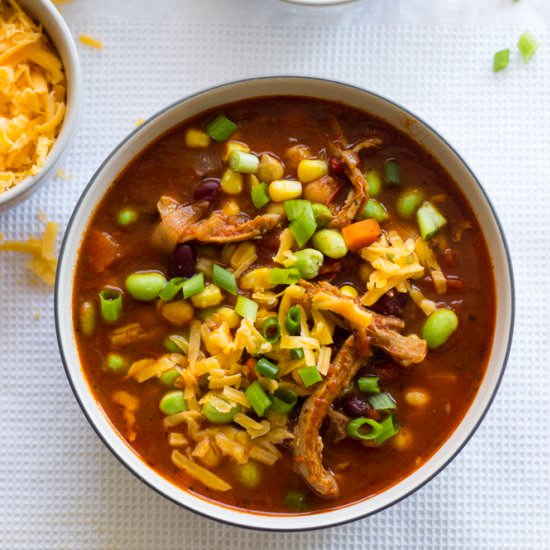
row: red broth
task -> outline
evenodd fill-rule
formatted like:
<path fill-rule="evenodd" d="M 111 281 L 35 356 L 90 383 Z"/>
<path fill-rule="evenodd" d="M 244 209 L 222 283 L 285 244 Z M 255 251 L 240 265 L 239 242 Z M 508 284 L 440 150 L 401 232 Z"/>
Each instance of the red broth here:
<path fill-rule="evenodd" d="M 376 494 L 411 474 L 443 444 L 461 421 L 474 398 L 483 377 L 492 346 L 495 320 L 495 291 L 492 266 L 484 236 L 469 203 L 444 168 L 419 145 L 378 118 L 343 105 L 306 98 L 266 97 L 225 105 L 222 110 L 202 114 L 172 129 L 135 158 L 108 190 L 91 219 L 80 250 L 74 286 L 74 320 L 80 356 L 91 391 L 122 438 L 126 439 L 137 455 L 154 470 L 183 489 L 231 506 L 263 512 L 282 513 L 317 511 L 341 506 Z M 337 443 L 327 441 L 325 421 L 321 433 L 325 439 L 323 461 L 336 479 L 341 492 L 337 498 L 325 498 L 313 492 L 296 470 L 289 441 L 277 446 L 282 457 L 272 466 L 256 463 L 259 484 L 250 488 L 238 482 L 235 462 L 225 457 L 211 471 L 231 484 L 233 489 L 223 492 L 209 489 L 173 464 L 159 401 L 168 389 L 155 379 L 143 383 L 111 372 L 105 365 L 108 353 L 114 351 L 110 336 L 115 328 L 138 322 L 147 336 L 118 349 L 130 362 L 145 358 L 156 358 L 166 353 L 163 342 L 168 335 L 189 329 L 176 328 L 157 312 L 157 303 L 134 300 L 124 292 L 122 317 L 114 324 L 107 324 L 97 315 L 95 332 L 89 337 L 81 332 L 79 319 L 82 302 L 91 302 L 99 312 L 98 292 L 107 287 L 125 288 L 125 277 L 135 271 L 156 270 L 166 274 L 169 254 L 154 247 L 150 238 L 159 221 L 156 204 L 162 195 L 168 195 L 183 203 L 192 202 L 194 191 L 204 176 L 220 178 L 227 164 L 222 160 L 225 144 L 212 141 L 207 149 L 193 149 L 184 145 L 188 128 L 201 128 L 221 111 L 240 127 L 230 139 L 246 143 L 255 154 L 268 152 L 285 162 L 284 178 L 296 179 L 296 170 L 288 160 L 287 149 L 298 144 L 306 145 L 315 157 L 331 159 L 331 144 L 338 140 L 333 121 L 337 120 L 350 145 L 375 136 L 383 140 L 383 146 L 361 153 L 362 170 L 375 169 L 382 173 L 384 162 L 391 157 L 399 160 L 403 187 L 384 186 L 376 199 L 385 205 L 390 216 L 380 224 L 384 232 L 395 230 L 404 235 L 418 235 L 417 221 L 400 219 L 395 204 L 401 190 L 417 186 L 442 210 L 448 222 L 438 235 L 433 250 L 449 284 L 445 294 L 437 294 L 429 274 L 413 282 L 426 298 L 453 310 L 459 318 L 459 327 L 443 346 L 430 350 L 422 363 L 403 367 L 378 350 L 359 372 L 363 374 L 380 374 L 380 388 L 394 397 L 400 432 L 380 446 L 368 447 L 349 437 Z M 361 294 L 366 291 L 358 254 L 349 253 L 340 260 L 324 260 L 332 285 L 352 285 Z M 255 241 L 258 256 L 252 267 L 274 266 L 272 259 L 279 245 L 280 230 L 276 230 Z M 426 315 L 408 298 L 400 313 L 406 325 L 403 334 L 421 334 Z M 129 430 L 127 411 L 112 396 L 121 389 L 139 400 L 133 428 Z M 250 199 L 246 176 L 242 194 L 221 197 L 235 201 L 239 209 L 252 217 L 258 214 Z M 137 222 L 121 228 L 116 219 L 122 207 L 132 207 L 139 215 Z M 342 412 L 351 407 L 350 396 L 358 396 L 357 389 L 339 396 L 333 406 Z M 410 404 L 410 389 L 419 388 L 430 401 L 426 406 Z M 304 504 L 297 507 L 288 504 L 289 490 L 304 495 Z M 109 243 L 98 243 L 97 232 L 108 235 L 117 246 L 113 258 Z M 350 188 L 349 181 L 342 175 L 344 187 L 333 203 L 342 204 L 342 194 Z M 292 431 L 298 411 L 293 412 L 288 427 Z M 223 303 L 234 305 L 234 297 L 226 295 Z M 332 161 L 331 169 L 340 170 L 338 163 Z M 170 431 L 186 432 L 180 425 Z M 129 442 L 131 430 L 136 436 Z M 214 253 L 222 254 L 221 245 Z"/>

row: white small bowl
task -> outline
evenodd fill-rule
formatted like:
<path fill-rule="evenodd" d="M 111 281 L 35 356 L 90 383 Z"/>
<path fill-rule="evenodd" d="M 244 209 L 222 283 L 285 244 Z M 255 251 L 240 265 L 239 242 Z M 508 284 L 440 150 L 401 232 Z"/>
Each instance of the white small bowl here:
<path fill-rule="evenodd" d="M 38 187 L 41 183 L 48 179 L 70 140 L 76 126 L 81 104 L 82 85 L 80 65 L 76 47 L 70 31 L 60 13 L 50 0 L 18 0 L 20 7 L 36 21 L 41 24 L 56 48 L 61 58 L 64 67 L 67 89 L 66 112 L 58 136 L 43 165 L 36 175 L 27 177 L 12 188 L 0 194 L 0 212 L 13 206 L 30 196 Z"/>
<path fill-rule="evenodd" d="M 76 397 L 92 426 L 111 451 L 137 476 L 157 491 L 180 505 L 214 519 L 240 526 L 273 530 L 301 530 L 331 526 L 369 515 L 395 503 L 420 487 L 445 467 L 467 442 L 486 413 L 498 387 L 508 355 L 513 327 L 513 282 L 510 259 L 503 234 L 495 213 L 478 180 L 458 154 L 444 139 L 425 123 L 406 110 L 385 98 L 351 85 L 313 78 L 293 77 L 267 77 L 236 82 L 215 87 L 188 97 L 168 107 L 147 121 L 126 138 L 101 165 L 84 191 L 70 221 L 62 247 L 56 284 L 55 307 L 57 335 L 66 372 Z M 235 509 L 202 498 L 175 486 L 144 463 L 117 433 L 92 394 L 80 363 L 73 326 L 72 303 L 75 268 L 83 235 L 98 204 L 115 179 L 137 155 L 169 129 L 201 112 L 231 102 L 267 95 L 298 95 L 341 102 L 376 115 L 410 136 L 425 147 L 448 171 L 467 197 L 483 229 L 492 261 L 497 294 L 495 335 L 487 370 L 473 403 L 456 429 L 428 461 L 406 478 L 370 498 L 331 510 L 301 515 L 268 514 Z"/>

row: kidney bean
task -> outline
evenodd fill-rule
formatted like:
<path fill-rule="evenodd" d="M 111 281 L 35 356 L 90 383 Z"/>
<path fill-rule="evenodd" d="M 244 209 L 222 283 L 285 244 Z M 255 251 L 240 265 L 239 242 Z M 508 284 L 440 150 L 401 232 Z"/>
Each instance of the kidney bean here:
<path fill-rule="evenodd" d="M 170 256 L 168 260 L 168 275 L 170 278 L 177 277 L 191 277 L 195 272 L 195 265 L 196 255 L 192 246 L 188 244 L 179 244 Z"/>
<path fill-rule="evenodd" d="M 403 311 L 408 299 L 408 294 L 398 292 L 392 289 L 379 298 L 377 302 L 371 306 L 371 309 L 382 315 L 387 315 L 399 317 L 403 316 Z"/>
<path fill-rule="evenodd" d="M 392 362 L 388 361 L 387 362 L 375 363 L 371 367 L 373 374 L 379 377 L 379 382 L 382 384 L 387 384 L 393 382 L 398 378 L 399 374 L 399 366 Z"/>
<path fill-rule="evenodd" d="M 341 406 L 344 412 L 349 416 L 353 418 L 362 417 L 378 420 L 381 418 L 379 411 L 373 409 L 371 405 L 364 399 L 355 395 L 350 395 L 341 402 Z"/>
<path fill-rule="evenodd" d="M 221 187 L 220 180 L 216 178 L 204 178 L 198 185 L 195 190 L 194 195 L 195 200 L 200 201 L 206 201 L 213 205 L 218 201 L 221 195 Z"/>

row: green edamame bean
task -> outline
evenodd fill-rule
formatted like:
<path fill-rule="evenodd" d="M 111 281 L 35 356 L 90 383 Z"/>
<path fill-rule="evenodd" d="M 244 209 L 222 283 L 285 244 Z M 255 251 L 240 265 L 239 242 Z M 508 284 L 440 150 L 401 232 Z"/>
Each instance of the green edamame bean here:
<path fill-rule="evenodd" d="M 92 336 L 95 330 L 96 326 L 96 309 L 93 303 L 88 301 L 84 301 L 80 306 L 79 311 L 79 320 L 80 328 L 84 336 L 88 337 Z"/>
<path fill-rule="evenodd" d="M 141 301 L 150 301 L 156 299 L 160 291 L 163 289 L 167 282 L 165 276 L 158 272 L 138 272 L 130 275 L 126 278 L 125 286 L 128 293 L 134 298 Z"/>
<path fill-rule="evenodd" d="M 367 181 L 369 189 L 369 194 L 371 197 L 375 197 L 381 192 L 382 184 L 381 176 L 378 170 L 374 169 L 370 169 L 365 172 L 365 177 Z"/>
<path fill-rule="evenodd" d="M 109 369 L 114 372 L 120 372 L 128 367 L 128 361 L 123 355 L 116 353 L 112 352 L 107 355 L 106 364 Z"/>
<path fill-rule="evenodd" d="M 127 207 L 120 210 L 117 217 L 117 221 L 118 225 L 123 226 L 127 226 L 132 224 L 136 222 L 138 218 L 138 213 L 132 208 Z"/>
<path fill-rule="evenodd" d="M 296 252 L 294 254 L 296 258 L 296 262 L 294 265 L 298 270 L 304 279 L 310 279 L 315 277 L 318 275 L 324 259 L 323 254 L 319 251 L 311 248 L 307 248 Z"/>
<path fill-rule="evenodd" d="M 332 214 L 330 210 L 326 205 L 319 203 L 313 203 L 312 208 L 315 219 L 317 226 L 321 228 L 327 225 L 327 224 L 332 218 Z"/>
<path fill-rule="evenodd" d="M 178 390 L 174 390 L 165 394 L 161 399 L 159 405 L 161 412 L 169 416 L 187 410 L 187 404 L 185 400 L 183 395 L 183 391 Z"/>
<path fill-rule="evenodd" d="M 312 243 L 315 248 L 330 258 L 337 259 L 344 257 L 348 251 L 346 244 L 342 235 L 338 231 L 330 229 L 322 229 L 314 234 L 312 238 Z"/>
<path fill-rule="evenodd" d="M 400 217 L 404 219 L 408 219 L 412 218 L 417 210 L 424 200 L 424 194 L 419 188 L 405 191 L 399 195 L 396 205 L 397 212 Z"/>
<path fill-rule="evenodd" d="M 458 318 L 454 311 L 444 308 L 435 311 L 425 321 L 422 331 L 422 336 L 427 342 L 429 348 L 432 349 L 436 348 L 444 344 L 455 331 L 458 326 Z"/>
<path fill-rule="evenodd" d="M 170 387 L 172 387 L 180 375 L 178 370 L 174 368 L 164 372 L 159 376 L 159 381 L 164 385 Z"/>
<path fill-rule="evenodd" d="M 385 220 L 389 217 L 388 213 L 385 207 L 382 203 L 375 199 L 370 198 L 367 202 L 362 211 L 360 218 L 365 219 L 372 218 L 379 222 L 383 222 Z"/>

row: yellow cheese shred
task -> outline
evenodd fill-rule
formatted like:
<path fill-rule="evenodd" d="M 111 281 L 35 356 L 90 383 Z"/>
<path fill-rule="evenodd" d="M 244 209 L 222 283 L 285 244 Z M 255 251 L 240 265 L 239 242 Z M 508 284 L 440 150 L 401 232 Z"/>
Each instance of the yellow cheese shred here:
<path fill-rule="evenodd" d="M 49 286 L 53 286 L 55 282 L 55 276 L 57 265 L 57 259 L 55 253 L 55 248 L 58 229 L 58 224 L 50 221 L 47 221 L 44 233 L 41 239 L 31 237 L 26 241 L 3 241 L 3 237 L 0 233 L 0 251 L 16 252 L 30 254 L 31 256 L 27 266 L 31 271 Z"/>
<path fill-rule="evenodd" d="M 101 49 L 103 48 L 103 44 L 101 40 L 92 37 L 86 34 L 81 34 L 79 37 L 80 42 L 83 44 L 96 49 Z"/>
<path fill-rule="evenodd" d="M 34 23 L 14 0 L 0 0 L 0 194 L 10 189 L 26 178 L 37 174 L 54 144 L 65 114 L 66 107 L 65 102 L 66 88 L 64 70 L 58 54 L 40 26 Z"/>

